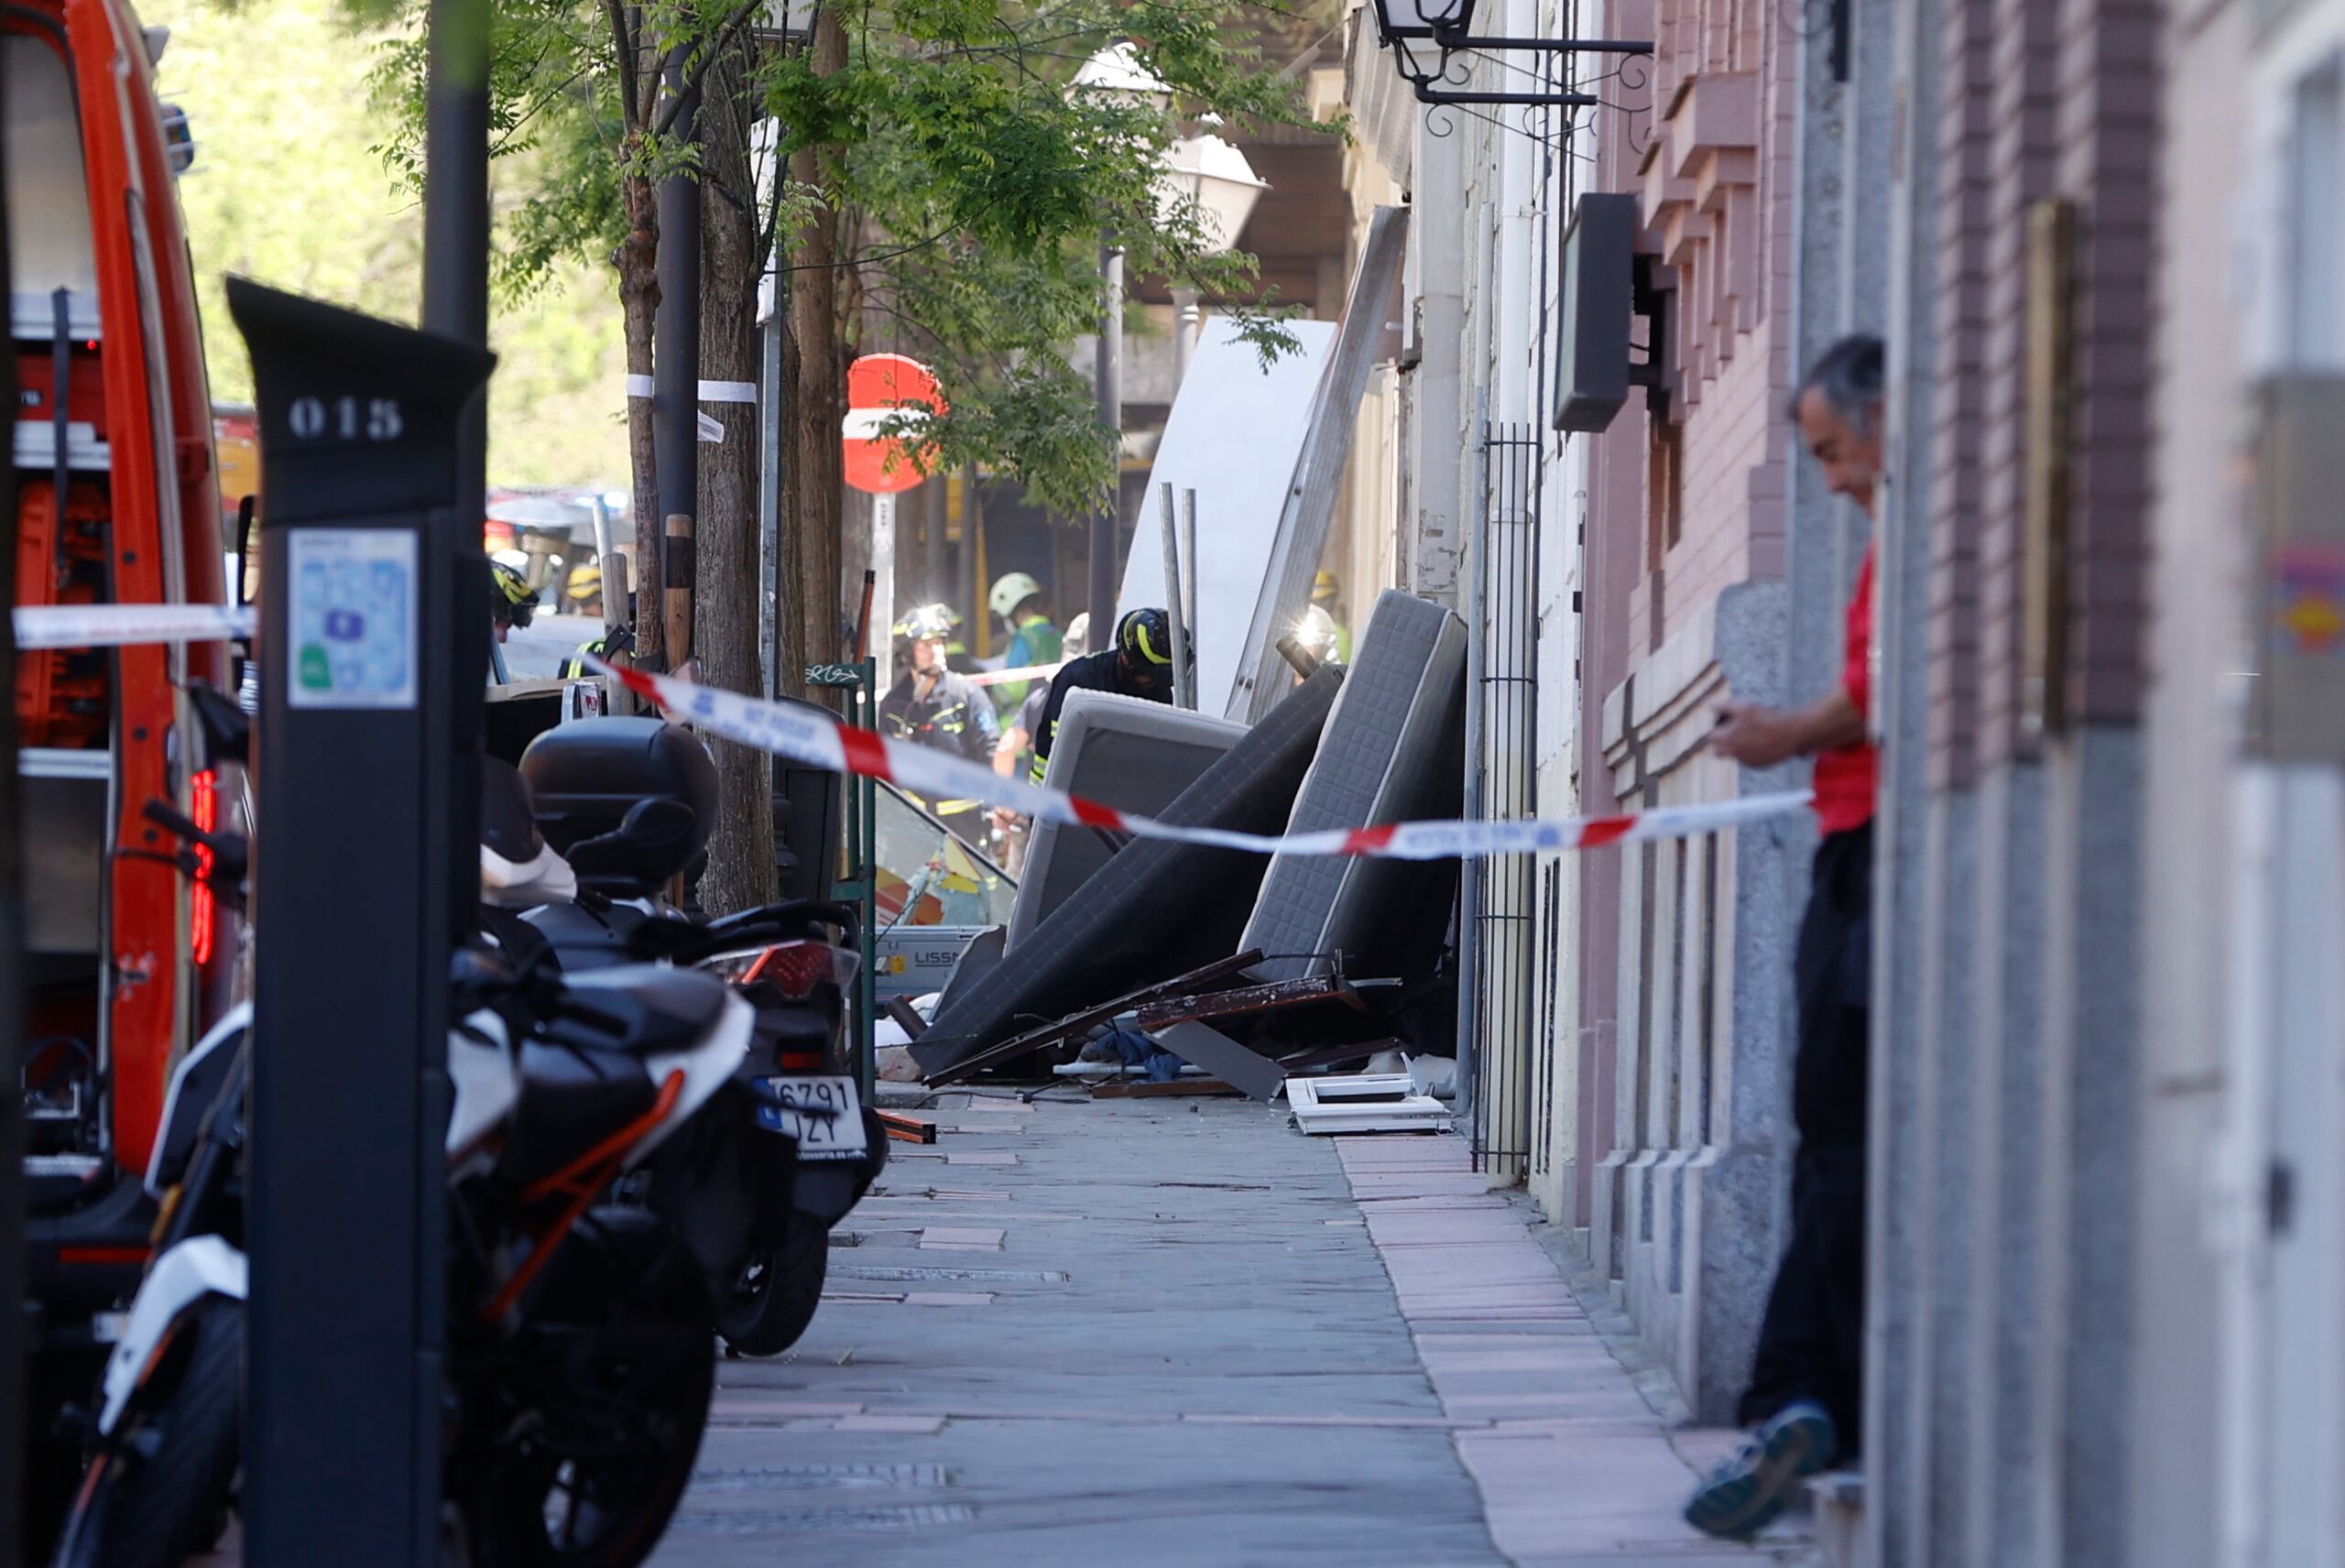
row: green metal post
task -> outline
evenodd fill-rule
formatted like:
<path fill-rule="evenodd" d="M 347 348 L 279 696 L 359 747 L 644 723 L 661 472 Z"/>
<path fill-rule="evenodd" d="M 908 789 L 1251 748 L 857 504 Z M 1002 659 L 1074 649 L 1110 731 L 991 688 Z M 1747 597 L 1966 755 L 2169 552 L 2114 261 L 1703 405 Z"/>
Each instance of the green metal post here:
<path fill-rule="evenodd" d="M 862 956 L 859 993 L 859 1088 L 865 1103 L 869 1103 L 876 1090 L 876 979 L 877 781 L 865 777 L 856 781 L 861 800 L 862 837 L 857 856 L 862 868 L 861 931 Z M 864 727 L 878 730 L 876 659 L 867 659 L 860 665 L 861 688 L 858 693 Z"/>
<path fill-rule="evenodd" d="M 833 887 L 833 898 L 856 904 L 860 919 L 861 965 L 856 989 L 856 1072 L 861 1094 L 868 1104 L 876 1083 L 876 980 L 877 784 L 872 779 L 849 777 L 842 803 L 843 827 L 849 855 L 849 875 Z M 868 658 L 859 663 L 809 665 L 805 673 L 808 685 L 838 689 L 845 692 L 847 722 L 867 730 L 877 730 L 877 659 Z"/>

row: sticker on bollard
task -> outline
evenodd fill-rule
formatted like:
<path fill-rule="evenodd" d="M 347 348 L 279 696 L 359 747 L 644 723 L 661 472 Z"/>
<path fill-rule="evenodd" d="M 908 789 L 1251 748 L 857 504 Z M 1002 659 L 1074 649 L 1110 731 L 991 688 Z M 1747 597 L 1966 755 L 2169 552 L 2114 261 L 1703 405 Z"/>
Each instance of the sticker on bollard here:
<path fill-rule="evenodd" d="M 399 530 L 300 528 L 289 530 L 287 541 L 293 632 L 287 702 L 292 707 L 329 709 L 412 709 L 417 702 L 417 550 L 414 534 Z"/>

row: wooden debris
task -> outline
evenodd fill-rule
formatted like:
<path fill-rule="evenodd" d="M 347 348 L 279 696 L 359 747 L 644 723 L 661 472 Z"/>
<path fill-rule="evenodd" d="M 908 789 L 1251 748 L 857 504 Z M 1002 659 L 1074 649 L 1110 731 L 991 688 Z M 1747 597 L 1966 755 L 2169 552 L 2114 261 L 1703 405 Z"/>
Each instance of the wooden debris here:
<path fill-rule="evenodd" d="M 890 1140 L 917 1144 L 933 1144 L 937 1141 L 938 1127 L 933 1119 L 895 1110 L 878 1109 L 877 1114 Z"/>
<path fill-rule="evenodd" d="M 1093 1099 L 1133 1097 L 1240 1096 L 1242 1092 L 1227 1083 L 1213 1078 L 1194 1078 L 1159 1082 L 1101 1083 L 1091 1090 Z"/>
<path fill-rule="evenodd" d="M 1146 1002 L 1212 984 L 1262 960 L 1260 950 L 1249 950 L 1155 985 L 1145 986 L 1113 1000 L 1063 1018 L 964 1058 L 927 1077 L 930 1086 L 941 1086 L 961 1081 L 987 1068 L 1013 1060 L 1041 1047 L 1058 1043 Z"/>

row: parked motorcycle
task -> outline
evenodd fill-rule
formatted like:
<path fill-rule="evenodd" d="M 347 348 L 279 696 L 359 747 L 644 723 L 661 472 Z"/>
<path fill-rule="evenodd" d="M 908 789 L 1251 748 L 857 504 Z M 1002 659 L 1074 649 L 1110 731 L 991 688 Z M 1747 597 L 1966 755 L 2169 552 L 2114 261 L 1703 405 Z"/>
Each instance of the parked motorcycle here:
<path fill-rule="evenodd" d="M 735 1354 L 769 1356 L 789 1348 L 812 1324 L 826 1273 L 829 1232 L 862 1197 L 886 1163 L 886 1135 L 875 1113 L 859 1104 L 845 1040 L 846 995 L 859 960 L 856 912 L 843 904 L 790 900 L 708 921 L 690 921 L 661 891 L 698 861 L 715 811 L 714 768 L 697 740 L 656 718 L 608 717 L 564 724 L 533 740 L 520 765 L 529 822 L 574 874 L 575 887 L 566 898 L 517 870 L 501 902 L 517 909 L 569 975 L 652 960 L 706 968 L 728 979 L 756 1009 L 758 1026 L 740 1075 L 768 1096 L 758 1111 L 768 1127 L 791 1135 L 799 1155 L 782 1227 L 758 1226 L 754 1243 L 711 1277 L 718 1331 Z M 512 789 L 487 814 L 504 820 L 516 855 L 527 847 Z"/>
<path fill-rule="evenodd" d="M 562 977 L 546 955 L 503 952 L 484 942 L 458 953 L 452 982 L 461 1020 L 450 1040 L 446 1494 L 468 1564 L 629 1568 L 649 1554 L 688 1482 L 714 1382 L 713 1316 L 706 1279 L 758 1246 L 778 1242 L 757 1194 L 790 1192 L 797 1144 L 771 1125 L 779 1099 L 742 1075 L 757 1010 L 717 976 L 669 966 L 631 965 Z M 93 1453 L 53 1562 L 64 1568 L 162 1568 L 208 1546 L 224 1521 L 238 1455 L 245 1283 L 242 1235 L 244 1108 L 250 1073 L 248 1010 L 224 1022 L 179 1065 L 148 1180 L 161 1200 L 155 1256 L 107 1365 L 91 1434 Z M 642 1183 L 643 1203 L 611 1201 L 624 1182 Z M 524 855 L 551 882 L 553 866 Z"/>

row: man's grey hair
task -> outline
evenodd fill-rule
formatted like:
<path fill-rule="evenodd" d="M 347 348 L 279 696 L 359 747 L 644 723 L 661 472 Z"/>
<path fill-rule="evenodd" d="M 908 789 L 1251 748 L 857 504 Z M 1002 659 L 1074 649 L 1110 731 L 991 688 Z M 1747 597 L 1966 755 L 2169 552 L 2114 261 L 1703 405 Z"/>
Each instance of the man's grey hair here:
<path fill-rule="evenodd" d="M 1870 433 L 1878 428 L 1884 392 L 1885 374 L 1885 345 L 1880 337 L 1862 333 L 1847 336 L 1832 344 L 1814 362 L 1794 391 L 1790 404 L 1791 419 L 1797 423 L 1799 404 L 1811 389 L 1820 394 L 1827 406 L 1854 430 Z"/>

